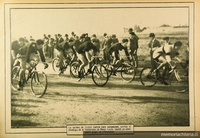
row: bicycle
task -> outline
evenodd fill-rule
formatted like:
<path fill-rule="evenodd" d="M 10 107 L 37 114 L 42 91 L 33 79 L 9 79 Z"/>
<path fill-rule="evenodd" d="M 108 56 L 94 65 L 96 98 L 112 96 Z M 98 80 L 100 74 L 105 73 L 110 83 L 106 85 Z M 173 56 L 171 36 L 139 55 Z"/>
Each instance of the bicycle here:
<path fill-rule="evenodd" d="M 70 64 L 77 59 L 75 58 L 77 57 L 73 57 L 74 54 L 72 53 L 68 53 L 66 57 L 64 57 L 62 63 L 61 63 L 63 67 L 62 71 L 65 71 Z M 52 67 L 55 72 L 59 73 L 61 71 L 60 68 L 60 64 L 59 66 L 60 62 L 60 58 L 58 56 L 56 57 L 52 60 Z"/>
<path fill-rule="evenodd" d="M 89 69 L 92 72 L 86 72 L 84 67 L 81 71 L 80 71 L 82 75 L 81 74 L 80 79 L 78 76 L 78 71 L 81 64 L 81 60 L 75 61 L 70 65 L 70 75 L 73 77 L 78 78 L 78 82 L 82 80 L 82 79 L 87 77 L 90 74 L 92 74 L 92 79 L 94 83 L 98 86 L 103 86 L 107 84 L 108 80 L 108 76 L 107 72 L 108 74 L 106 67 L 102 65 L 102 60 L 100 60 L 101 56 L 95 56 L 91 57 L 93 58 L 91 65 Z"/>
<path fill-rule="evenodd" d="M 188 76 L 186 70 L 184 68 L 183 64 L 180 62 L 175 62 L 176 65 L 174 69 L 173 68 L 171 72 L 169 72 L 169 84 L 172 90 L 178 92 L 184 92 L 188 90 L 189 89 Z M 140 78 L 142 85 L 147 86 L 145 87 L 150 87 L 154 86 L 157 82 L 158 81 L 162 81 L 160 70 L 155 71 L 157 72 L 152 71 L 152 67 L 146 67 L 144 68 L 143 68 L 140 74 Z"/>
<path fill-rule="evenodd" d="M 136 68 L 134 64 L 132 63 L 131 65 L 132 60 L 130 63 L 126 62 L 122 59 L 121 60 L 117 60 L 119 61 L 117 62 L 113 65 L 110 64 L 112 63 L 107 63 L 107 65 L 105 65 L 107 69 L 108 73 L 108 75 L 109 79 L 111 75 L 117 76 L 115 75 L 117 74 L 115 73 L 120 72 L 121 77 L 124 81 L 129 82 L 133 81 L 135 77 L 136 73 Z M 112 62 L 112 57 L 111 60 Z M 122 55 L 121 57 L 123 57 Z"/>
<path fill-rule="evenodd" d="M 46 93 L 47 89 L 48 82 L 47 81 L 47 77 L 45 73 L 43 72 L 41 72 L 37 71 L 36 67 L 38 63 L 39 62 L 35 59 L 30 61 L 30 68 L 28 69 L 26 69 L 25 79 L 23 83 L 24 84 L 22 85 L 27 84 L 28 80 L 31 79 L 31 91 L 34 96 L 38 98 L 40 98 Z M 21 67 L 18 65 L 17 65 L 13 67 L 11 77 L 12 78 L 11 80 L 12 88 L 15 90 L 17 90 L 17 86 L 19 79 L 19 74 Z"/>

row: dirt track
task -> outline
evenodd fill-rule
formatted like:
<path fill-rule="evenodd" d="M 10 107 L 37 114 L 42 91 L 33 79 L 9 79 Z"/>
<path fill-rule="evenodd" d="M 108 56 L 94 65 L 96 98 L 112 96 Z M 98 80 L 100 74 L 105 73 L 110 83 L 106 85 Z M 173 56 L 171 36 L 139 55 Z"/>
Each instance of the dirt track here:
<path fill-rule="evenodd" d="M 93 82 L 90 76 L 84 79 L 80 82 L 77 82 L 77 79 L 70 77 L 68 72 L 61 76 L 56 75 L 50 68 L 46 71 L 49 81 L 47 92 L 42 98 L 35 98 L 30 91 L 30 83 L 26 86 L 23 92 L 12 91 L 11 108 L 11 124 L 13 128 L 25 128 L 29 127 L 33 128 L 40 127 L 66 127 L 67 124 L 132 124 L 137 127 L 144 126 L 189 126 L 189 93 L 175 93 L 167 86 L 157 84 L 151 88 L 144 87 L 137 78 L 133 82 L 129 83 L 124 82 L 117 76 L 111 78 L 106 86 L 102 87 L 97 87 Z"/>

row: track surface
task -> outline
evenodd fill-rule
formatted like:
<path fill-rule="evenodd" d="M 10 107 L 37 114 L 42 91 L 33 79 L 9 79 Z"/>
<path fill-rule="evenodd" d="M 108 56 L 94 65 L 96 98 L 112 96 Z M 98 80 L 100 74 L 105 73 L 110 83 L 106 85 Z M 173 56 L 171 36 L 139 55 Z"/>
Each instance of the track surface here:
<path fill-rule="evenodd" d="M 93 82 L 90 75 L 79 82 L 74 78 L 70 78 L 68 69 L 63 75 L 59 76 L 50 67 L 44 71 L 46 72 L 48 79 L 48 88 L 46 94 L 41 98 L 35 98 L 32 94 L 30 88 L 30 82 L 26 86 L 23 91 L 12 91 L 11 96 L 11 124 L 12 128 L 24 128 L 31 127 L 29 128 L 46 127 L 66 127 L 67 124 L 132 124 L 137 127 L 160 126 L 189 126 L 189 92 L 182 93 L 178 93 L 171 91 L 170 87 L 161 84 L 157 84 L 153 87 L 150 88 L 142 86 L 138 77 L 139 72 L 138 72 L 135 80 L 130 83 L 125 82 L 120 78 L 119 73 L 115 76 L 111 77 L 106 86 L 102 87 L 97 87 Z"/>

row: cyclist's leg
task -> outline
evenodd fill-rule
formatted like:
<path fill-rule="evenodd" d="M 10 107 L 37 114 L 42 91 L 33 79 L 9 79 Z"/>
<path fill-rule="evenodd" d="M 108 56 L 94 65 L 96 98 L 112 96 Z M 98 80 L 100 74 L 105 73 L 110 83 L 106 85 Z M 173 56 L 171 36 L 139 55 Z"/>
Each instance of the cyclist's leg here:
<path fill-rule="evenodd" d="M 64 59 L 63 51 L 59 50 L 61 51 L 58 51 L 59 60 L 59 64 L 60 70 L 62 73 L 63 67 L 63 57 Z"/>
<path fill-rule="evenodd" d="M 162 78 L 166 79 L 164 78 L 168 77 L 166 76 L 168 73 L 170 69 L 169 63 L 168 65 L 167 63 L 164 67 L 164 69 L 162 74 Z"/>
<path fill-rule="evenodd" d="M 152 71 L 156 69 L 157 67 L 156 61 L 154 59 L 152 55 L 150 55 L 151 59 L 151 61 Z"/>
<path fill-rule="evenodd" d="M 92 62 L 88 62 L 88 60 L 91 61 L 92 60 L 92 56 L 94 56 L 94 51 L 92 50 L 88 51 L 90 52 L 86 52 L 86 57 L 89 59 L 86 59 L 88 63 L 88 73 L 91 73 L 91 70 Z"/>
<path fill-rule="evenodd" d="M 156 58 L 159 63 L 160 63 L 158 67 L 156 68 L 159 69 L 166 65 L 167 63 L 167 62 L 164 56 L 160 55 L 160 56 Z M 165 74 L 161 76 L 160 76 L 162 80 L 162 82 L 164 85 L 168 85 L 168 84 L 165 80 Z"/>
<path fill-rule="evenodd" d="M 21 58 L 19 59 L 21 70 L 20 68 L 19 77 L 18 88 L 19 90 L 23 89 L 23 87 L 25 80 L 25 75 L 26 63 L 25 58 Z"/>
<path fill-rule="evenodd" d="M 87 64 L 88 63 L 86 58 L 85 53 L 81 54 L 78 54 L 78 57 L 81 62 L 81 64 L 78 71 L 78 76 L 81 77 L 82 76 L 81 72 L 82 70 Z"/>
<path fill-rule="evenodd" d="M 134 56 L 135 57 L 136 65 L 137 67 L 138 65 L 138 60 L 137 49 L 135 49 L 133 57 Z"/>

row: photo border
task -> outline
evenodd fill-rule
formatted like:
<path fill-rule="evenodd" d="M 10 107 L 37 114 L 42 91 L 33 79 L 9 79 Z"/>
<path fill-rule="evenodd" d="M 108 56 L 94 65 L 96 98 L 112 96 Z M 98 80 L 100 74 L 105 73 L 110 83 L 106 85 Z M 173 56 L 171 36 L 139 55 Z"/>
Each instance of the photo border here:
<path fill-rule="evenodd" d="M 5 57 L 4 64 L 6 77 L 4 78 L 6 83 L 5 88 L 5 97 L 6 95 L 5 102 L 5 121 L 6 119 L 5 126 L 5 130 L 6 134 L 28 134 L 32 133 L 32 130 L 28 129 L 18 129 L 20 130 L 14 129 L 14 130 L 8 127 L 10 125 L 11 127 L 11 116 L 10 118 L 8 117 L 9 111 L 9 107 L 11 111 L 11 101 L 7 100 L 7 99 L 11 98 L 11 94 L 7 92 L 9 91 L 8 87 L 10 84 L 10 72 L 7 70 L 10 68 L 10 64 L 7 63 L 7 61 L 10 61 L 10 55 L 5 51 L 10 51 L 10 47 L 6 47 L 6 45 L 10 45 L 10 40 L 8 39 L 11 34 L 6 32 L 11 31 L 11 28 L 9 29 L 7 24 L 9 23 L 11 27 L 11 19 L 7 17 L 11 12 L 12 6 L 23 6 L 21 5 L 29 6 L 33 7 L 33 5 L 40 5 L 39 7 L 42 5 L 46 5 L 47 7 L 50 5 L 58 6 L 63 5 L 63 4 L 68 6 L 71 5 L 77 5 L 76 1 L 75 3 L 5 3 L 4 6 L 4 37 L 5 42 L 4 43 L 4 49 Z M 152 2 L 148 3 L 148 5 L 159 4 L 175 4 L 175 3 L 179 5 L 189 4 L 190 13 L 189 14 L 189 18 L 191 18 L 189 21 L 189 45 L 193 45 L 193 47 L 190 47 L 190 54 L 189 58 L 190 64 L 190 73 L 189 71 L 190 79 L 190 91 L 194 92 L 190 93 L 189 97 L 190 107 L 189 106 L 190 113 L 190 126 L 189 128 L 185 127 L 177 127 L 179 128 L 174 127 L 170 129 L 167 128 L 168 131 L 173 129 L 173 131 L 195 131 L 196 127 L 196 119 L 195 114 L 196 116 L 195 98 L 196 100 L 195 93 L 195 79 L 196 81 L 195 74 L 195 51 L 196 47 L 195 42 L 195 17 L 194 19 L 195 13 L 195 3 L 193 2 Z M 112 2 L 106 3 L 98 2 L 96 3 L 78 3 L 79 7 L 81 5 L 93 5 L 103 4 L 107 5 L 112 4 L 110 5 L 115 5 L 138 4 L 145 4 L 145 2 Z M 40 128 L 38 129 L 34 129 L 35 133 L 63 133 L 63 130 L 58 129 L 44 128 Z M 134 127 L 135 131 L 155 131 L 155 128 L 158 128 L 158 127 L 151 127 L 149 130 L 149 127 L 142 127 L 145 128 L 141 130 Z M 166 131 L 166 127 L 162 128 L 159 127 L 159 130 L 160 131 Z M 193 103 L 190 102 L 193 101 Z M 192 122 L 192 127 L 191 125 Z"/>

